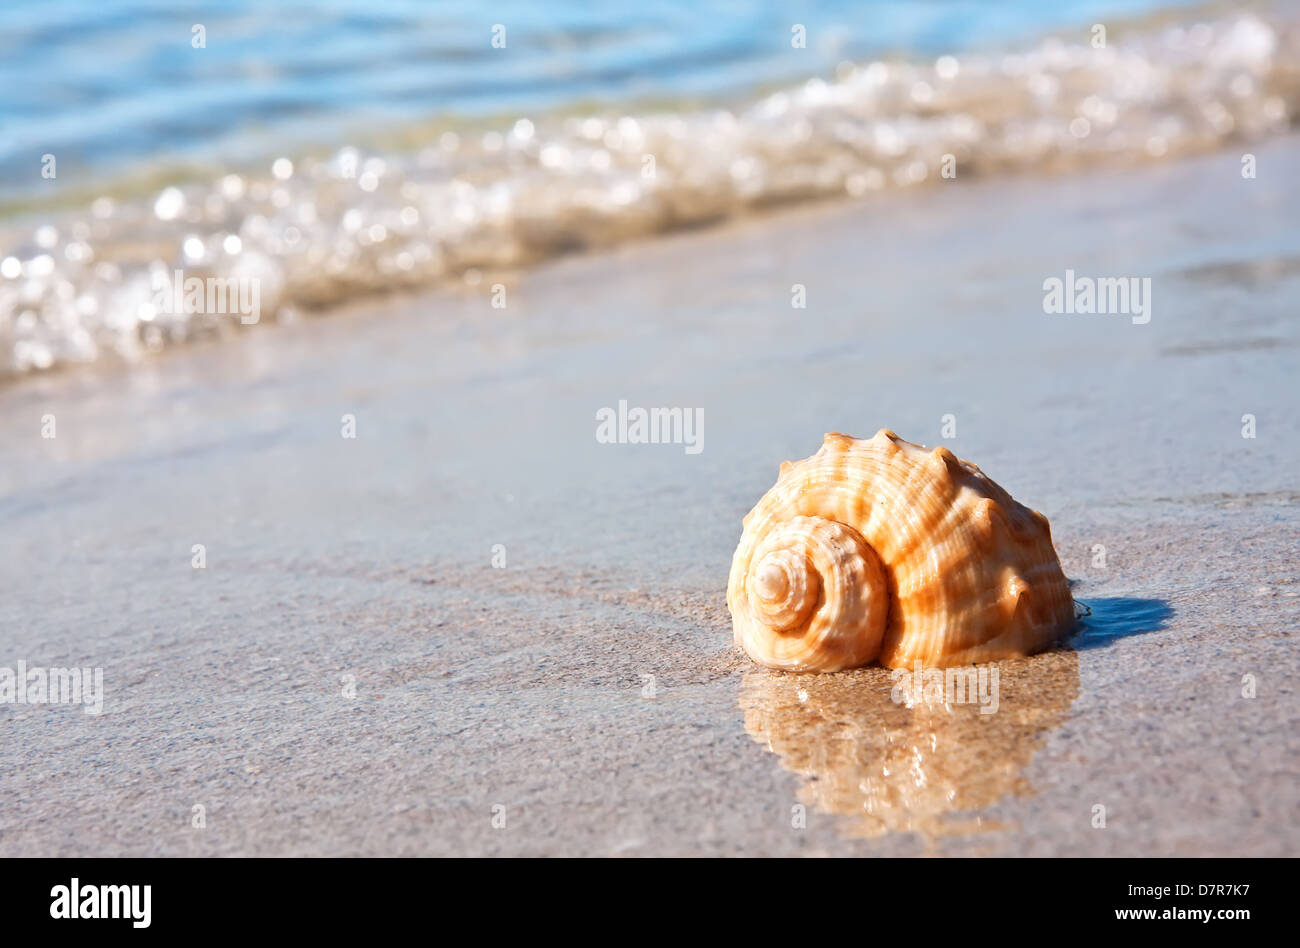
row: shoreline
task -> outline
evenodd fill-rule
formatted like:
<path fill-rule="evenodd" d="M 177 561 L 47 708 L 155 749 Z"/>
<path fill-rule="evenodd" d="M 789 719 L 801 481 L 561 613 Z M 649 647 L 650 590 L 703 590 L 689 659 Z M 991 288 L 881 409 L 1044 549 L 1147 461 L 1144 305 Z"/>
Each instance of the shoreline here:
<path fill-rule="evenodd" d="M 738 107 L 526 116 L 499 130 L 447 131 L 422 146 L 373 153 L 348 145 L 314 159 L 284 153 L 254 171 L 226 173 L 144 195 L 102 194 L 79 213 L 52 215 L 27 232 L 8 222 L 0 238 L 0 373 L 18 376 L 110 358 L 131 360 L 230 330 L 229 323 L 288 319 L 398 289 L 417 292 L 445 284 L 492 290 L 502 275 L 565 255 L 767 214 L 783 206 L 839 197 L 873 207 L 872 197 L 962 187 L 990 178 L 1121 170 L 1240 145 L 1256 150 L 1293 131 L 1300 76 L 1289 64 L 1300 49 L 1300 25 L 1291 11 L 1264 5 L 1186 24 L 1126 32 L 1108 43 L 1104 28 L 1006 50 L 906 61 L 841 62 L 830 81 L 816 79 L 748 98 Z M 209 288 L 177 301 L 158 284 L 178 270 Z M 256 287 L 254 312 L 227 301 L 233 285 Z"/>
<path fill-rule="evenodd" d="M 465 135 L 509 128 L 517 119 L 537 114 L 538 107 L 498 105 L 488 111 L 466 110 L 378 121 L 364 112 L 340 117 L 343 134 L 328 139 L 289 136 L 294 143 L 288 150 L 278 143 L 284 136 L 272 128 L 253 129 L 222 143 L 204 143 L 165 153 L 161 160 L 138 168 L 138 159 L 122 159 L 119 165 L 75 167 L 78 172 L 93 172 L 99 183 L 36 202 L 21 190 L 0 191 L 0 220 L 10 217 L 4 209 L 10 206 L 40 210 L 86 206 L 102 194 L 148 196 L 168 185 L 193 184 L 231 172 L 247 176 L 271 164 L 277 157 L 326 159 L 344 142 L 365 151 L 383 154 L 404 153 L 434 144 L 444 131 Z M 570 101 L 540 106 L 540 112 L 549 116 L 581 118 L 585 116 L 628 111 L 635 113 L 712 109 L 737 110 L 756 98 L 786 90 L 811 80 L 834 81 L 832 63 L 823 63 L 809 71 L 788 72 L 723 89 L 667 96 L 653 93 L 635 94 L 629 99 L 614 99 L 607 93 L 576 97 Z M 1063 42 L 1086 31 L 1091 24 L 1083 17 L 1072 23 L 1026 26 L 1023 33 L 984 39 L 971 46 L 911 49 L 902 46 L 857 51 L 845 61 L 903 64 L 944 54 L 989 56 L 1051 40 Z M 1174 4 L 1119 13 L 1108 27 L 1111 38 L 1125 39 L 1161 28 L 1246 12 L 1266 17 L 1279 9 L 1275 0 L 1251 0 L 1246 4 L 1224 0 L 1178 0 Z M 217 158 L 203 157 L 205 144 Z"/>

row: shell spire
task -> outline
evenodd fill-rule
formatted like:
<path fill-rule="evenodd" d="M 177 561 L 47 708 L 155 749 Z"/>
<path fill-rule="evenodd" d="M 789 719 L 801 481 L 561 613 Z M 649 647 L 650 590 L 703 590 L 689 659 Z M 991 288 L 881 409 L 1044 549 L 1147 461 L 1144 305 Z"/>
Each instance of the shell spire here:
<path fill-rule="evenodd" d="M 762 665 L 793 671 L 833 671 L 876 662 L 891 667 L 959 665 L 1033 653 L 1053 643 L 1074 626 L 1073 600 L 1053 546 L 1046 517 L 1023 506 L 977 468 L 941 446 L 929 451 L 883 428 L 870 440 L 828 432 L 820 450 L 805 461 L 782 463 L 778 480 L 744 519 L 744 529 L 732 565 L 727 594 L 737 644 Z"/>

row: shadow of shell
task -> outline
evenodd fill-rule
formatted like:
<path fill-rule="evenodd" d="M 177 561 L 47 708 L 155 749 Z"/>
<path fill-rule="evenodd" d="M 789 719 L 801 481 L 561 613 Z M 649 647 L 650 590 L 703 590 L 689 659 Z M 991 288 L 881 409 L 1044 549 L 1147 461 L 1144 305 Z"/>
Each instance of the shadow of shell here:
<path fill-rule="evenodd" d="M 999 828 L 977 814 L 1007 795 L 1025 795 L 1033 790 L 1022 775 L 1049 731 L 1062 724 L 1079 692 L 1078 659 L 1074 650 L 1062 649 L 978 667 L 986 670 L 985 708 L 996 694 L 996 711 L 982 714 L 979 699 L 949 702 L 932 688 L 928 697 L 908 694 L 912 674 L 873 667 L 827 675 L 797 675 L 752 668 L 744 677 L 739 699 L 747 732 L 779 757 L 782 766 L 804 778 L 798 801 L 822 812 L 850 818 L 841 827 L 849 836 L 871 838 L 891 832 L 912 832 L 927 837 L 961 835 Z M 997 687 L 992 689 L 992 670 L 997 669 Z"/>

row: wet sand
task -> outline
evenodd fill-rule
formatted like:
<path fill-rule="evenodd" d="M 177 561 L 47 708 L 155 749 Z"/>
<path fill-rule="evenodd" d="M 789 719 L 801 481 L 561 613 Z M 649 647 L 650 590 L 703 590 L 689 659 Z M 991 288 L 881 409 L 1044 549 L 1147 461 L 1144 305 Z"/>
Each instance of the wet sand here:
<path fill-rule="evenodd" d="M 0 706 L 0 855 L 769 854 L 1297 855 L 1300 758 L 1296 501 L 1300 500 L 1296 301 L 1300 298 L 1300 141 L 1257 147 L 1259 178 L 1242 180 L 1239 153 L 1067 178 L 956 182 L 921 193 L 809 208 L 556 262 L 506 279 L 508 306 L 492 309 L 489 289 L 400 297 L 169 354 L 129 371 L 107 367 L 28 379 L 0 390 L 1 665 L 104 667 L 104 713 L 57 706 Z M 733 650 L 723 590 L 742 515 L 775 479 L 778 462 L 811 454 L 831 429 L 867 436 L 882 426 L 973 460 L 1021 501 L 1045 513 L 1076 597 L 1094 610 L 1065 648 L 1006 666 L 997 714 L 894 705 L 882 670 L 794 680 L 759 670 Z M 1071 268 L 1081 275 L 1152 277 L 1153 317 L 1044 315 L 1042 282 Z M 703 446 L 598 444 L 596 412 L 627 403 L 703 409 Z M 791 285 L 806 286 L 807 309 L 791 308 Z M 40 437 L 45 414 L 56 416 L 57 438 Z M 1242 415 L 1255 415 L 1257 437 L 1242 438 Z M 191 568 L 194 544 L 206 547 L 206 569 Z M 341 437 L 343 415 L 356 416 L 356 438 Z M 940 437 L 945 414 L 955 415 L 957 437 Z"/>

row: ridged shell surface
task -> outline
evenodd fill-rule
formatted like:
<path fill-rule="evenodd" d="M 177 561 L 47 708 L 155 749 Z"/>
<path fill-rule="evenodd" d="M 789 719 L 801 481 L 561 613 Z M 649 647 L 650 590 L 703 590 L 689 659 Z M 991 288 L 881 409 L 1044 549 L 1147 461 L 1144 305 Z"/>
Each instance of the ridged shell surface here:
<path fill-rule="evenodd" d="M 1029 654 L 1049 646 L 1074 626 L 1074 604 L 1052 543 L 1047 518 L 1021 505 L 980 470 L 943 447 L 928 450 L 883 429 L 869 440 L 828 433 L 819 452 L 804 461 L 782 464 L 779 479 L 744 519 L 742 538 L 733 559 L 727 594 L 737 644 L 754 660 L 770 667 L 794 671 L 832 671 L 877 662 L 888 667 L 941 667 Z"/>

